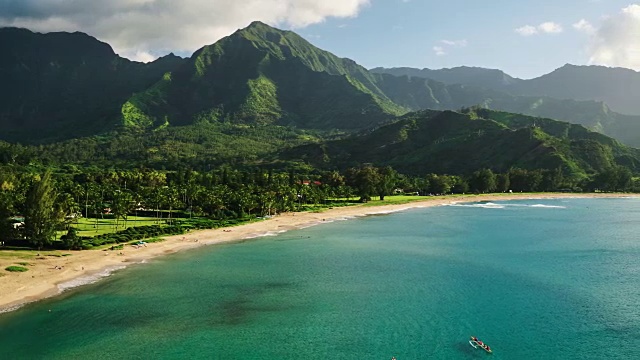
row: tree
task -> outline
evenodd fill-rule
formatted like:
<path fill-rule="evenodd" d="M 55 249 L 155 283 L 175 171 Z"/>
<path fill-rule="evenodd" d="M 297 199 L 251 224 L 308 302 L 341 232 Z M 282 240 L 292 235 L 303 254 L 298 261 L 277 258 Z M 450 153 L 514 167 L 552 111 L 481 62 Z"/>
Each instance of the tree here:
<path fill-rule="evenodd" d="M 66 249 L 73 250 L 77 250 L 82 249 L 82 239 L 78 236 L 75 228 L 71 227 L 66 234 L 61 237 L 61 239 Z"/>
<path fill-rule="evenodd" d="M 380 200 L 383 201 L 385 196 L 391 194 L 395 188 L 396 183 L 397 173 L 392 167 L 388 166 L 383 168 L 378 169 L 379 180 L 377 188 L 379 197 L 380 195 Z"/>
<path fill-rule="evenodd" d="M 166 186 L 162 188 L 162 197 L 164 201 L 164 205 L 169 207 L 168 223 L 171 224 L 173 223 L 172 214 L 173 210 L 180 205 L 180 195 L 175 187 Z"/>
<path fill-rule="evenodd" d="M 51 171 L 47 170 L 40 179 L 34 179 L 32 184 L 27 193 L 25 205 L 25 222 L 24 229 L 26 239 L 39 249 L 52 243 L 56 233 L 56 228 L 64 216 L 62 214 L 55 205 L 57 196 L 52 177 Z"/>
<path fill-rule="evenodd" d="M 10 239 L 13 235 L 13 225 L 9 218 L 12 216 L 13 208 L 12 198 L 10 192 L 5 190 L 0 189 L 0 245 L 3 245 L 5 240 Z"/>
<path fill-rule="evenodd" d="M 343 176 L 337 171 L 332 171 L 324 174 L 322 181 L 323 183 L 335 188 L 336 188 L 345 184 L 345 180 Z"/>
<path fill-rule="evenodd" d="M 510 179 L 508 174 L 498 174 L 496 177 L 496 191 L 499 192 L 505 192 L 509 191 L 510 187 Z"/>
<path fill-rule="evenodd" d="M 594 189 L 598 189 L 602 191 L 626 191 L 630 189 L 633 183 L 632 179 L 632 175 L 629 169 L 621 166 L 615 166 L 602 171 L 594 176 L 592 182 L 592 186 Z"/>
<path fill-rule="evenodd" d="M 516 168 L 511 168 L 508 173 L 510 181 L 511 187 L 514 191 L 521 192 L 530 192 L 537 191 L 542 181 L 542 175 L 541 171 L 537 170 L 528 171 L 528 170 Z"/>
<path fill-rule="evenodd" d="M 114 190 L 113 196 L 113 200 L 111 206 L 112 212 L 115 218 L 115 229 L 117 233 L 119 223 L 119 219 L 122 219 L 124 223 L 124 227 L 126 228 L 127 222 L 127 215 L 131 210 L 133 206 L 133 198 L 130 192 L 123 190 Z"/>
<path fill-rule="evenodd" d="M 64 218 L 65 228 L 69 229 L 71 223 L 77 218 L 80 208 L 71 194 L 66 193 L 64 194 L 60 194 L 56 203 L 57 203 L 58 209 L 62 214 Z"/>
<path fill-rule="evenodd" d="M 427 192 L 433 194 L 446 194 L 450 192 L 452 184 L 450 177 L 446 175 L 428 174 L 425 179 L 427 187 Z"/>
<path fill-rule="evenodd" d="M 351 183 L 356 190 L 358 195 L 360 196 L 360 202 L 366 202 L 370 200 L 372 195 L 376 193 L 376 189 L 380 181 L 380 175 L 375 167 L 369 166 L 365 166 L 365 167 L 355 170 L 351 179 Z"/>
<path fill-rule="evenodd" d="M 563 172 L 561 167 L 558 167 L 554 170 L 546 170 L 542 172 L 543 177 L 542 182 L 540 186 L 542 191 L 554 191 L 559 189 L 563 186 L 564 178 Z"/>
<path fill-rule="evenodd" d="M 469 185 L 466 179 L 462 177 L 458 176 L 451 176 L 453 185 L 450 190 L 454 193 L 459 194 L 464 194 L 468 192 L 469 190 Z"/>
<path fill-rule="evenodd" d="M 472 191 L 479 193 L 486 193 L 495 191 L 497 186 L 496 181 L 496 175 L 489 169 L 482 169 L 473 173 L 470 179 L 469 184 Z"/>

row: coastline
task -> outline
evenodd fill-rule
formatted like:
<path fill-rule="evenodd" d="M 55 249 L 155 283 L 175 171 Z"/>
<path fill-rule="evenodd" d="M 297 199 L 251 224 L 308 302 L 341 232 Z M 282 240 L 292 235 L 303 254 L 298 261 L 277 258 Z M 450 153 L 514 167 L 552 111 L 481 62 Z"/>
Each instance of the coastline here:
<path fill-rule="evenodd" d="M 234 227 L 194 231 L 183 235 L 167 236 L 163 242 L 149 243 L 144 247 L 134 248 L 128 245 L 122 250 L 95 250 L 55 252 L 72 255 L 68 256 L 56 256 L 49 253 L 29 260 L 20 260 L 18 256 L 0 256 L 0 270 L 5 275 L 0 277 L 0 313 L 11 311 L 31 302 L 58 295 L 65 290 L 97 281 L 113 272 L 133 264 L 142 263 L 157 257 L 202 246 L 229 243 L 262 237 L 330 222 L 371 215 L 391 213 L 416 208 L 431 207 L 463 202 L 521 200 L 533 199 L 634 197 L 634 194 L 600 194 L 543 193 L 539 194 L 498 194 L 430 197 L 404 204 L 384 204 L 369 206 L 358 205 L 329 209 L 322 212 L 299 212 L 285 213 L 265 220 L 253 222 Z M 4 268 L 22 261 L 29 262 L 29 271 L 21 273 L 4 272 Z M 11 251 L 1 251 L 7 255 Z"/>

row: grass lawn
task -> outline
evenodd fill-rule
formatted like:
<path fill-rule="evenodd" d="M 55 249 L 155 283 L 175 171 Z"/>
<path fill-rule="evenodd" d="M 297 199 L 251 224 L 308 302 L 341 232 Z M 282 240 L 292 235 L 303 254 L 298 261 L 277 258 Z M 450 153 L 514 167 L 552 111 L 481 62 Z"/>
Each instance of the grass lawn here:
<path fill-rule="evenodd" d="M 115 226 L 116 222 L 115 219 L 98 219 L 96 227 L 96 219 L 79 218 L 78 223 L 74 222 L 70 226 L 75 227 L 79 236 L 87 236 L 91 237 L 102 234 L 115 232 Z M 158 223 L 155 218 L 129 216 L 126 223 L 126 228 L 142 226 L 157 225 Z M 118 231 L 125 230 L 125 223 L 120 219 L 118 223 Z M 62 235 L 66 234 L 66 230 L 58 232 L 58 237 Z M 158 224 L 163 225 L 165 224 L 164 219 Z"/>
<path fill-rule="evenodd" d="M 28 260 L 35 259 L 37 256 L 38 251 L 32 250 L 0 250 L 0 259 L 21 259 Z"/>
<path fill-rule="evenodd" d="M 71 256 L 71 253 L 69 251 L 47 250 L 21 250 L 1 249 L 0 247 L 0 260 L 34 260 L 41 257 L 58 257 Z"/>
<path fill-rule="evenodd" d="M 365 206 L 374 206 L 385 205 L 400 204 L 404 204 L 413 202 L 434 199 L 438 197 L 428 196 L 406 195 L 395 195 L 393 196 L 385 196 L 385 198 L 382 202 L 378 197 L 374 197 L 368 202 L 362 205 Z"/>

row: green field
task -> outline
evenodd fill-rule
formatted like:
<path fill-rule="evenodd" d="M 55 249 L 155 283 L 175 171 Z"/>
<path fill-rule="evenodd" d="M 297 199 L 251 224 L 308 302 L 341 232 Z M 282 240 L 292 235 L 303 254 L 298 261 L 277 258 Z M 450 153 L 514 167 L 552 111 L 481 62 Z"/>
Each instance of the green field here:
<path fill-rule="evenodd" d="M 85 236 L 92 237 L 98 235 L 116 232 L 116 223 L 115 219 L 97 219 L 99 220 L 93 219 L 81 218 L 76 222 L 71 223 L 72 227 L 76 228 L 78 236 Z M 118 231 L 133 227 L 156 225 L 164 225 L 165 223 L 164 219 L 158 222 L 157 218 L 129 216 L 126 223 L 126 228 L 122 218 L 118 222 Z M 66 233 L 66 231 L 58 231 L 58 238 Z"/>
<path fill-rule="evenodd" d="M 428 196 L 404 195 L 395 195 L 393 196 L 385 196 L 385 198 L 382 202 L 378 197 L 371 197 L 373 198 L 362 206 L 377 206 L 384 205 L 403 204 L 430 199 L 434 199 L 436 197 Z"/>

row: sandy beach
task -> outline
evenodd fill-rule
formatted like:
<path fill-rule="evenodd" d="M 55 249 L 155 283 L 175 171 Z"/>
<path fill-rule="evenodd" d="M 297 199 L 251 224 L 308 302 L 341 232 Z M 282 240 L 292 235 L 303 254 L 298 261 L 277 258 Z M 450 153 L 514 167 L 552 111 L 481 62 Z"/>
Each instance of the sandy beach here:
<path fill-rule="evenodd" d="M 0 312 L 15 309 L 23 304 L 54 296 L 69 288 L 94 281 L 128 265 L 139 263 L 152 258 L 202 246 L 240 241 L 329 222 L 340 219 L 401 211 L 412 208 L 444 205 L 456 202 L 497 201 L 527 199 L 593 197 L 629 197 L 624 194 L 554 194 L 508 194 L 431 197 L 418 201 L 405 204 L 393 205 L 365 206 L 359 205 L 329 209 L 320 213 L 305 212 L 287 213 L 264 220 L 228 228 L 195 231 L 187 234 L 167 237 L 163 242 L 152 243 L 136 248 L 127 244 L 123 250 L 51 251 L 30 254 L 26 257 L 8 250 L 0 250 L 0 303 Z M 28 263 L 28 271 L 20 273 L 8 272 L 4 270 L 7 266 L 16 265 L 20 262 Z"/>

